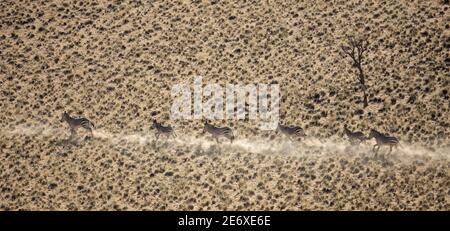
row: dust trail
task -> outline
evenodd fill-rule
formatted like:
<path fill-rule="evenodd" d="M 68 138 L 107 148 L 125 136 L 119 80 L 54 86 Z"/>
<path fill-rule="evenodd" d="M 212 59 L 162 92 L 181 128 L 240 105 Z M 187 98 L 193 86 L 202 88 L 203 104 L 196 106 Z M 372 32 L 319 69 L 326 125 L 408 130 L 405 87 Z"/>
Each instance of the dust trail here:
<path fill-rule="evenodd" d="M 113 135 L 101 129 L 96 129 L 95 131 L 94 129 L 94 133 L 93 131 L 95 137 L 102 139 L 112 139 L 113 137 Z"/>
<path fill-rule="evenodd" d="M 409 157 L 410 159 L 417 158 L 422 158 L 424 157 L 440 159 L 445 159 L 450 160 L 450 147 L 425 147 L 420 145 L 414 144 L 405 143 L 401 143 L 399 149 L 398 147 L 398 152 L 402 153 L 405 157 Z"/>
<path fill-rule="evenodd" d="M 371 150 L 373 143 L 362 144 L 357 147 L 351 147 L 346 141 L 334 141 L 330 139 L 321 139 L 310 137 L 302 141 L 291 141 L 287 139 L 281 139 L 271 140 L 267 138 L 258 137 L 246 138 L 237 138 L 232 144 L 227 140 L 223 140 L 221 144 L 219 145 L 207 135 L 198 137 L 191 135 L 179 135 L 175 138 L 166 139 L 162 136 L 159 142 L 169 143 L 168 147 L 189 147 L 193 149 L 201 149 L 206 152 L 212 148 L 217 147 L 227 152 L 244 152 L 260 154 L 291 154 L 302 155 L 306 154 L 310 155 L 323 154 L 339 154 L 346 155 L 350 153 L 361 154 L 372 154 Z M 450 147 L 426 147 L 415 144 L 401 143 L 400 149 L 393 151 L 397 159 L 408 160 L 427 158 L 450 159 Z M 126 133 L 112 133 L 102 129 L 97 129 L 93 132 L 95 138 L 118 145 L 125 143 L 136 145 L 147 145 L 155 141 L 155 137 L 153 132 Z M 9 135 L 23 135 L 47 138 L 52 137 L 68 137 L 68 129 L 52 127 L 42 124 L 36 125 L 19 125 L 9 130 L 2 130 L 1 133 Z M 387 149 L 386 146 L 382 153 L 386 153 Z"/>
<path fill-rule="evenodd" d="M 208 135 L 199 137 L 188 135 L 183 135 L 173 139 L 165 140 L 163 137 L 159 142 L 165 142 L 174 147 L 180 146 L 201 149 L 207 152 L 216 147 L 220 147 L 221 150 L 227 152 L 243 152 L 259 154 L 282 154 L 305 155 L 312 156 L 333 154 L 346 155 L 351 154 L 370 155 L 374 154 L 371 152 L 373 143 L 362 144 L 356 147 L 352 147 L 345 141 L 335 141 L 328 139 L 320 139 L 313 137 L 309 137 L 303 141 L 291 141 L 287 139 L 279 139 L 273 140 L 266 138 L 259 137 L 245 138 L 238 138 L 232 143 L 225 139 L 222 140 L 221 144 L 217 144 L 215 140 L 211 139 Z M 444 158 L 448 159 L 450 156 L 450 150 L 443 148 L 434 148 L 433 150 L 419 145 L 413 145 L 404 143 L 399 149 L 394 151 L 396 160 L 412 160 L 417 157 L 424 158 L 422 157 Z M 113 142 L 124 141 L 131 142 L 142 145 L 155 141 L 154 135 L 128 134 L 125 135 L 121 135 L 112 139 Z M 385 147 L 379 153 L 386 153 L 388 149 Z"/>
<path fill-rule="evenodd" d="M 121 133 L 117 134 L 113 134 L 108 132 L 101 129 L 96 129 L 98 130 L 94 130 L 94 136 L 99 139 L 108 140 L 115 144 L 123 142 L 130 143 L 136 143 L 140 145 L 144 145 L 151 141 L 150 135 L 146 135 L 138 133 L 132 134 L 123 134 Z"/>
<path fill-rule="evenodd" d="M 232 143 L 228 140 L 222 140 L 221 144 L 218 144 L 213 140 L 207 136 L 201 137 L 183 136 L 175 139 L 175 144 L 180 145 L 184 145 L 196 147 L 200 147 L 205 150 L 207 150 L 215 146 L 220 146 L 228 151 L 243 151 L 251 153 L 273 153 L 277 152 L 282 153 L 292 153 L 295 149 L 295 145 L 293 145 L 288 142 L 275 142 L 267 139 L 259 138 L 251 138 L 253 139 L 243 138 L 237 139 Z"/>
<path fill-rule="evenodd" d="M 65 129 L 59 128 L 50 127 L 48 126 L 43 124 L 33 125 L 26 125 L 22 124 L 15 127 L 11 130 L 4 130 L 0 131 L 4 134 L 11 135 L 23 135 L 32 136 L 41 135 L 45 137 L 48 137 L 58 133 L 63 133 Z"/>

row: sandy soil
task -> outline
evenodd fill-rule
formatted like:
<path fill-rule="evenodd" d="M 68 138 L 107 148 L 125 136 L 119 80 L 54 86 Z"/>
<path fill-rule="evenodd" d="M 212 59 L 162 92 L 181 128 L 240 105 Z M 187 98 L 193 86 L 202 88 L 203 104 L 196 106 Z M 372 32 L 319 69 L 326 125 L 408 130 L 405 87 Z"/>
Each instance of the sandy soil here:
<path fill-rule="evenodd" d="M 0 15 L 0 210 L 116 210 L 223 210 L 266 210 L 450 210 L 450 71 L 450 11 L 444 1 L 316 1 L 315 5 L 308 1 L 180 1 L 175 3 L 144 1 L 25 1 L 1 1 Z M 260 132 L 255 121 L 213 121 L 231 127 L 238 133 L 236 143 L 216 145 L 209 136 L 201 135 L 202 121 L 170 121 L 171 87 L 179 83 L 192 83 L 194 75 L 202 75 L 205 83 L 279 83 L 282 90 L 281 117 L 283 123 L 302 126 L 308 135 L 305 141 L 288 141 L 273 132 Z M 370 45 L 364 66 L 368 78 L 369 108 L 362 109 L 361 95 L 350 60 L 340 56 L 339 46 L 344 43 L 346 35 L 366 35 Z M 353 148 L 342 137 L 343 124 L 366 133 L 371 127 L 400 138 L 401 147 L 385 158 L 373 158 L 372 140 Z M 92 120 L 97 128 L 94 139 L 85 139 L 88 133 L 80 130 L 77 141 L 68 141 L 68 126 L 59 120 L 64 109 L 73 115 L 83 115 Z M 176 127 L 178 138 L 154 142 L 154 131 L 150 129 L 152 116 Z"/>

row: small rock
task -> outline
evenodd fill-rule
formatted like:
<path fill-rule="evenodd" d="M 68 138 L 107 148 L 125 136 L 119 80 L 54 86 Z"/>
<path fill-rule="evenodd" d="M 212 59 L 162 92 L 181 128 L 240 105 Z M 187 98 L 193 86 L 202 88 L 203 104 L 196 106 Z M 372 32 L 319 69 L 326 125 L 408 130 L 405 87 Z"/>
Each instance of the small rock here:
<path fill-rule="evenodd" d="M 174 173 L 172 172 L 167 172 L 163 175 L 168 176 L 173 176 Z"/>

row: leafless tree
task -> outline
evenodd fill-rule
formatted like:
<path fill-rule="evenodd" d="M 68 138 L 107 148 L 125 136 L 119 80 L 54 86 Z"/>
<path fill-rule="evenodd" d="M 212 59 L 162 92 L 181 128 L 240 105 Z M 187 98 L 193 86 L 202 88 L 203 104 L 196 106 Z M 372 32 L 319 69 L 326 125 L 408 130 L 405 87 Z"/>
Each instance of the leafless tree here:
<path fill-rule="evenodd" d="M 345 55 L 343 56 L 347 56 L 351 58 L 352 60 L 353 65 L 352 66 L 358 70 L 358 76 L 357 76 L 362 89 L 363 90 L 364 98 L 363 100 L 364 108 L 368 106 L 367 94 L 366 77 L 362 67 L 363 60 L 366 50 L 367 52 L 368 43 L 366 39 L 357 39 L 351 36 L 347 36 L 347 44 L 341 46 L 341 50 L 343 51 Z"/>

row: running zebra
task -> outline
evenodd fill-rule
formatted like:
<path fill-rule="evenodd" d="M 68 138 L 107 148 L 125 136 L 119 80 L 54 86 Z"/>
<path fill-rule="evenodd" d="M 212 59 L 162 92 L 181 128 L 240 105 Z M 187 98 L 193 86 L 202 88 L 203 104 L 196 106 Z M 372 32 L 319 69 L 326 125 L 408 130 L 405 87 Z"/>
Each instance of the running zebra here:
<path fill-rule="evenodd" d="M 210 133 L 216 141 L 218 143 L 220 143 L 218 139 L 222 136 L 230 140 L 230 141 L 232 144 L 235 137 L 234 137 L 232 129 L 228 127 L 217 127 L 213 125 L 209 124 L 208 120 L 205 120 L 203 132 L 203 134 L 206 132 Z"/>
<path fill-rule="evenodd" d="M 292 137 L 306 137 L 306 135 L 304 131 L 301 127 L 295 126 L 285 126 L 279 123 L 278 122 L 277 131 L 278 131 L 285 136 L 292 140 Z"/>
<path fill-rule="evenodd" d="M 388 154 L 389 154 L 392 152 L 392 148 L 395 147 L 397 147 L 399 143 L 399 140 L 395 137 L 393 137 L 387 136 L 371 128 L 369 136 L 367 139 L 375 138 L 376 139 L 376 143 L 373 147 L 373 151 L 375 152 L 375 158 L 376 157 L 381 146 L 390 146 L 390 150 Z M 376 152 L 375 149 L 377 146 L 378 148 L 377 147 Z"/>
<path fill-rule="evenodd" d="M 358 144 L 366 140 L 366 138 L 363 133 L 358 131 L 354 132 L 350 131 L 347 126 L 346 124 L 344 127 L 344 133 L 348 138 L 351 144 Z"/>
<path fill-rule="evenodd" d="M 95 127 L 93 123 L 86 118 L 84 117 L 72 117 L 65 111 L 62 115 L 61 123 L 62 122 L 66 121 L 69 126 L 71 133 L 70 139 L 71 138 L 76 135 L 76 129 L 80 127 L 82 127 L 85 129 L 90 131 L 92 138 L 93 136 L 93 131 Z"/>
<path fill-rule="evenodd" d="M 157 140 L 158 140 L 160 135 L 162 134 L 166 136 L 168 138 L 171 136 L 175 138 L 176 136 L 176 135 L 173 128 L 170 126 L 164 126 L 160 123 L 159 123 L 154 119 L 153 118 L 153 123 L 152 128 L 156 129 L 156 135 L 155 133 L 156 139 Z"/>

